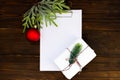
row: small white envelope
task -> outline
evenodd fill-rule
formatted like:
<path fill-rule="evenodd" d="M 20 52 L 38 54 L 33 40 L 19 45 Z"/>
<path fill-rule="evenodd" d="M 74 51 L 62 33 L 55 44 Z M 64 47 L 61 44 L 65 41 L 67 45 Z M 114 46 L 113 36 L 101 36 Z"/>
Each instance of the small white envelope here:
<path fill-rule="evenodd" d="M 63 71 L 69 64 L 69 61 L 65 59 L 69 59 L 70 55 L 70 53 L 66 48 L 65 50 L 59 57 L 55 59 L 55 63 L 59 68 L 61 72 L 62 70 L 62 72 L 66 77 L 66 78 L 70 79 L 74 76 L 80 71 L 81 71 L 81 68 L 85 67 L 90 61 L 96 57 L 96 55 L 94 51 L 83 41 L 85 40 L 79 39 L 76 41 L 70 46 L 67 48 L 71 51 L 72 50 L 76 43 L 80 43 L 82 45 L 82 49 L 80 54 L 79 55 L 77 59 L 78 62 L 80 63 L 81 67 L 75 62 L 76 63 L 73 63 L 69 70 Z"/>
<path fill-rule="evenodd" d="M 80 10 L 72 10 L 72 13 L 66 13 L 57 15 L 57 19 L 55 21 L 58 25 L 58 27 L 56 27 L 53 25 L 47 26 L 49 27 L 43 27 L 45 28 L 41 29 L 41 33 L 40 48 L 40 71 L 59 71 L 59 69 L 54 63 L 55 58 L 62 52 L 63 52 L 65 48 L 69 46 L 72 42 L 78 38 L 81 38 L 82 36 L 82 11 Z"/>

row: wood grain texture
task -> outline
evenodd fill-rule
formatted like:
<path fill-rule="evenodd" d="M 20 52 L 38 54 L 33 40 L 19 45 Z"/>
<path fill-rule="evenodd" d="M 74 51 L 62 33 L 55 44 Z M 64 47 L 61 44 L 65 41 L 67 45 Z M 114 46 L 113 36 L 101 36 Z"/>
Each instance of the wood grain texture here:
<path fill-rule="evenodd" d="M 120 9 L 119 4 L 120 6 L 120 1 L 118 0 L 70 0 L 66 0 L 66 2 L 70 7 L 71 5 L 71 9 L 82 9 L 83 15 L 83 26 L 82 24 L 83 32 L 83 38 L 95 51 L 97 55 L 97 57 L 84 68 L 82 72 L 77 74 L 72 80 L 120 80 L 120 28 Z M 66 79 L 61 72 L 40 72 L 39 69 L 39 42 L 33 43 L 26 40 L 25 36 L 26 35 L 22 33 L 22 24 L 21 22 L 22 16 L 26 10 L 28 10 L 32 5 L 38 1 L 39 0 L 0 0 L 0 80 L 66 80 Z"/>

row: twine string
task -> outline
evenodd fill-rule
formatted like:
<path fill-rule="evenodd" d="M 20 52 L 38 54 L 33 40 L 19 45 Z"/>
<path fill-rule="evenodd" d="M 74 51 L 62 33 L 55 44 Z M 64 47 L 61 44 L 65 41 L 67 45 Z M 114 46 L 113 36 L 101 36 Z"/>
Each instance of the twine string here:
<path fill-rule="evenodd" d="M 76 62 L 80 68 L 80 73 L 82 71 L 82 67 L 80 63 L 79 61 L 78 63 L 77 57 L 86 50 L 89 46 L 87 46 L 87 47 L 83 49 L 83 50 L 79 52 L 79 55 L 75 58 L 75 62 L 72 64 L 70 64 L 61 71 L 66 71 L 70 69 L 72 65 Z M 71 52 L 67 47 L 67 49 L 71 54 Z"/>

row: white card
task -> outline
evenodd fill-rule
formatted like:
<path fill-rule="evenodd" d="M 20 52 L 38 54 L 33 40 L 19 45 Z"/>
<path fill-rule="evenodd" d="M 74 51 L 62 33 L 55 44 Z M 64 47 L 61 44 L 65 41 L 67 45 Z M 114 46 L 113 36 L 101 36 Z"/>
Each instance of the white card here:
<path fill-rule="evenodd" d="M 40 71 L 59 71 L 59 69 L 54 63 L 55 58 L 63 52 L 65 48 L 69 46 L 72 42 L 78 38 L 81 38 L 82 36 L 82 26 L 81 28 L 82 24 L 82 11 L 80 10 L 72 10 L 72 13 L 67 13 L 56 15 L 59 17 L 56 20 L 57 25 L 58 23 L 58 27 L 56 27 L 53 25 L 46 27 L 45 26 L 42 30 L 41 28 L 41 33 L 40 48 Z"/>
<path fill-rule="evenodd" d="M 82 49 L 80 54 L 79 55 L 77 59 L 78 62 L 80 63 L 81 67 L 75 62 L 74 64 L 71 65 L 73 66 L 69 67 L 71 68 L 65 71 L 63 71 L 68 65 L 69 65 L 69 61 L 65 59 L 69 59 L 71 53 L 66 49 L 65 50 L 60 56 L 55 59 L 55 64 L 59 67 L 60 71 L 62 71 L 62 72 L 68 80 L 69 79 L 70 79 L 74 76 L 80 71 L 81 71 L 81 68 L 85 67 L 90 61 L 96 57 L 96 55 L 94 51 L 81 39 L 79 39 L 76 41 L 70 46 L 67 48 L 71 51 L 72 50 L 76 43 L 80 43 L 82 45 Z"/>

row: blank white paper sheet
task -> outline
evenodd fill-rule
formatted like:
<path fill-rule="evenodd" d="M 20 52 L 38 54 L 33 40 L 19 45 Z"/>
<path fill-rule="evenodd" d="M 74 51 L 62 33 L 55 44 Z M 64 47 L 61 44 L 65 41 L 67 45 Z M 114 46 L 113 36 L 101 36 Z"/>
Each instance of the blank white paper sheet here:
<path fill-rule="evenodd" d="M 55 21 L 58 25 L 58 27 L 56 27 L 53 25 L 51 25 L 47 27 L 43 27 L 43 29 L 41 29 L 41 33 L 40 46 L 40 71 L 59 71 L 59 69 L 54 62 L 54 61 L 56 58 L 57 57 L 72 43 L 77 39 L 80 38 L 82 38 L 82 11 L 80 10 L 72 10 L 72 12 L 70 13 L 59 14 L 57 15 L 57 19 Z"/>

